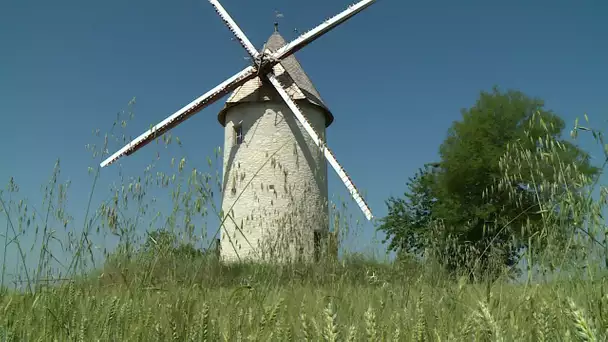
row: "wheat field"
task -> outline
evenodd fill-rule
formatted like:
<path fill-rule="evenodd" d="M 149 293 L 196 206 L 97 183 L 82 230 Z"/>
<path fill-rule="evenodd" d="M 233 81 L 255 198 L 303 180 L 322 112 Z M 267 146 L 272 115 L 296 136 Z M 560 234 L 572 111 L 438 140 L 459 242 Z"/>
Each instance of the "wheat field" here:
<path fill-rule="evenodd" d="M 605 279 L 591 281 L 565 280 L 547 284 L 471 284 L 464 280 L 454 283 L 433 272 L 399 266 L 382 266 L 361 260 L 314 269 L 304 267 L 288 267 L 278 270 L 252 265 L 224 267 L 211 261 L 179 260 L 184 272 L 195 267 L 203 272 L 197 279 L 175 279 L 148 286 L 137 286 L 134 279 L 144 275 L 122 268 L 123 275 L 106 273 L 92 279 L 83 279 L 43 289 L 34 294 L 3 294 L 0 301 L 1 327 L 4 341 L 313 341 L 602 341 L 606 335 L 608 326 L 608 297 Z"/>

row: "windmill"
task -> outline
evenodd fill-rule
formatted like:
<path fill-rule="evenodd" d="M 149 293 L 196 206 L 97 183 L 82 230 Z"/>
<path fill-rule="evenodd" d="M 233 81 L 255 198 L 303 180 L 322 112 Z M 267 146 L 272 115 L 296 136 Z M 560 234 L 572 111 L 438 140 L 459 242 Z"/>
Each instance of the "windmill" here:
<path fill-rule="evenodd" d="M 108 166 L 123 156 L 130 155 L 206 107 L 232 92 L 217 118 L 225 130 L 222 201 L 224 215 L 221 239 L 221 255 L 224 260 L 281 258 L 293 256 L 308 258 L 319 253 L 318 246 L 328 229 L 327 180 L 327 161 L 338 175 L 367 219 L 373 219 L 371 210 L 347 174 L 325 142 L 325 129 L 333 122 L 333 116 L 295 58 L 294 53 L 373 4 L 376 0 L 362 0 L 288 43 L 278 33 L 278 24 L 261 51 L 257 50 L 217 0 L 209 0 L 221 18 L 250 56 L 253 64 L 240 71 L 168 117 L 139 136 L 103 161 L 100 166 Z"/>

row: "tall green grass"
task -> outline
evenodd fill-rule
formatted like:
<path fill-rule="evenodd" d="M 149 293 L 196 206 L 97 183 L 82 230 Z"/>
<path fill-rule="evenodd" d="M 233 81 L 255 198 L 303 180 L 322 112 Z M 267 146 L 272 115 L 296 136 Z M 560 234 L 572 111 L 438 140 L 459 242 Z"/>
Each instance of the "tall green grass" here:
<path fill-rule="evenodd" d="M 539 204 L 546 209 L 545 226 L 525 256 L 527 272 L 514 281 L 511 270 L 503 269 L 500 278 L 447 274 L 434 254 L 424 260 L 402 257 L 386 262 L 367 255 L 346 252 L 343 242 L 356 233 L 357 225 L 347 211 L 348 205 L 337 202 L 331 203 L 332 238 L 327 241 L 325 258 L 314 264 L 220 263 L 214 250 L 217 228 L 204 226 L 210 216 L 221 222 L 225 217 L 216 203 L 222 178 L 217 168 L 218 150 L 208 161 L 208 173 L 187 166 L 189 158 L 166 158 L 165 146 L 174 155 L 181 141 L 165 135 L 159 156 L 141 175 L 130 178 L 117 166 L 121 183 L 112 186 L 111 193 L 94 207 L 100 170 L 97 166 L 90 168 L 93 186 L 83 217 L 77 222 L 66 212 L 69 184 L 61 181 L 59 163 L 55 167 L 41 207 L 36 208 L 19 198 L 19 187 L 12 179 L 0 195 L 2 211 L 8 222 L 3 233 L 4 251 L 0 305 L 0 336 L 3 341 L 428 341 L 604 341 L 608 335 L 608 280 L 604 274 L 606 256 L 605 221 L 601 216 L 608 192 L 597 180 L 582 179 L 573 165 L 559 165 L 559 179 L 544 178 L 542 167 L 517 170 L 535 175 Z M 554 158 L 559 147 L 549 139 L 532 155 L 511 145 L 502 162 L 506 171 L 518 165 L 540 165 L 544 158 Z M 101 138 L 101 143 L 90 147 L 96 161 L 111 151 L 110 142 L 119 146 L 127 140 L 122 132 L 132 115 L 132 101 L 128 109 L 120 113 L 111 131 Z M 577 229 L 564 229 L 560 215 L 549 209 L 556 205 L 569 208 L 580 218 Z M 5 271 L 16 263 L 21 271 L 22 289 L 10 288 Z M 571 190 L 565 197 L 551 190 L 574 182 L 587 185 L 583 194 Z M 34 233 L 38 261 L 33 268 L 26 260 L 32 251 L 23 234 Z M 108 237 L 118 247 L 100 253 L 93 247 Z M 591 131 L 604 151 L 608 162 L 608 151 L 599 132 Z M 18 259 L 10 259 L 6 252 L 12 246 Z M 576 125 L 575 132 L 590 129 Z M 550 273 L 552 278 L 535 276 Z"/>

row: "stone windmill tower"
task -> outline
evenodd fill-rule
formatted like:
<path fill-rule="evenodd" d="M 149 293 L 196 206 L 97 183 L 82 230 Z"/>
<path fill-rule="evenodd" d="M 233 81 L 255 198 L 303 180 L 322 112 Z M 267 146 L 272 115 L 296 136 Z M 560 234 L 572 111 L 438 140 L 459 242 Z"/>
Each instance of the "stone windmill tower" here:
<path fill-rule="evenodd" d="M 223 190 L 222 208 L 225 215 L 231 215 L 225 221 L 221 239 L 222 256 L 230 259 L 255 257 L 256 252 L 264 259 L 277 259 L 279 255 L 295 258 L 309 258 L 317 252 L 322 238 L 328 230 L 328 202 L 327 165 L 323 154 L 293 114 L 272 84 L 263 78 L 256 77 L 235 90 L 218 116 L 219 121 L 225 128 Z M 281 72 L 279 76 L 291 99 L 295 101 L 302 112 L 321 139 L 325 141 L 325 129 L 333 122 L 333 116 L 295 57 L 291 55 L 275 66 Z M 273 53 L 286 45 L 275 22 L 275 30 L 266 42 L 265 49 Z"/>
<path fill-rule="evenodd" d="M 319 251 L 317 247 L 328 229 L 328 212 L 327 161 L 338 175 L 368 220 L 372 219 L 371 211 L 359 192 L 326 144 L 325 129 L 333 122 L 333 116 L 295 57 L 294 53 L 372 4 L 376 0 L 362 0 L 287 44 L 280 34 L 277 26 L 261 51 L 256 49 L 217 0 L 208 0 L 255 63 L 231 77 L 142 134 L 101 163 L 103 168 L 125 155 L 130 155 L 210 104 L 232 92 L 217 118 L 225 130 L 222 211 L 221 256 L 225 261 L 242 260 L 312 260 Z"/>

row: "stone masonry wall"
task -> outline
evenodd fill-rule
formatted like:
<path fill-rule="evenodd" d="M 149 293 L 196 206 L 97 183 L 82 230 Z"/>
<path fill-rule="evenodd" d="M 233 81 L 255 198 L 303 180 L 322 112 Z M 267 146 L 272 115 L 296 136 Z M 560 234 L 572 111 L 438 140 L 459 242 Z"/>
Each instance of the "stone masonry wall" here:
<path fill-rule="evenodd" d="M 222 208 L 227 218 L 221 234 L 221 255 L 223 260 L 230 261 L 249 259 L 278 261 L 292 259 L 310 260 L 314 255 L 313 231 L 326 233 L 328 229 L 328 211 L 327 164 L 325 158 L 304 129 L 284 103 L 267 101 L 241 104 L 229 109 L 226 115 L 223 174 L 223 191 Z M 298 103 L 306 116 L 321 138 L 325 139 L 325 116 L 317 107 L 306 103 Z M 234 127 L 239 124 L 243 127 L 244 140 L 242 144 L 235 144 Z"/>

